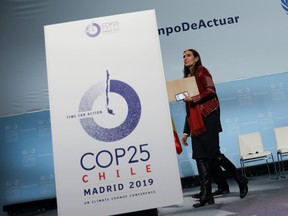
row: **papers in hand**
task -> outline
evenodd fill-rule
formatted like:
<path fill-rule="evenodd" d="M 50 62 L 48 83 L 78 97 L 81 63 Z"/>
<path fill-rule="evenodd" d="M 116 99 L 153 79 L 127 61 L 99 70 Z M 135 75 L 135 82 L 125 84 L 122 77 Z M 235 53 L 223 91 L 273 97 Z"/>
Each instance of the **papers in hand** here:
<path fill-rule="evenodd" d="M 173 102 L 177 101 L 176 96 L 177 95 L 184 92 L 188 92 L 189 96 L 191 97 L 199 94 L 199 92 L 196 81 L 194 76 L 190 77 L 177 80 L 168 81 L 167 80 L 166 85 L 168 96 L 169 102 Z M 179 98 L 178 96 L 177 98 Z"/>

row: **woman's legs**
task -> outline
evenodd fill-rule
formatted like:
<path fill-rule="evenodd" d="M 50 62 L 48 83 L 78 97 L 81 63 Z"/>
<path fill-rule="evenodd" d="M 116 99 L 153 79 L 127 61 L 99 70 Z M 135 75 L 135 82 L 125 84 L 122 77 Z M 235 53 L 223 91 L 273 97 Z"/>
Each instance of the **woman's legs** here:
<path fill-rule="evenodd" d="M 226 194 L 230 192 L 228 183 L 226 178 L 221 167 L 218 163 L 214 162 L 212 164 L 211 162 L 210 175 L 210 176 L 212 180 L 217 185 L 217 189 L 211 194 L 214 196 L 224 194 Z M 198 200 L 201 196 L 202 191 L 200 189 L 200 192 L 193 194 L 192 193 L 192 198 L 198 198 Z"/>
<path fill-rule="evenodd" d="M 221 166 L 227 171 L 231 174 L 238 184 L 240 191 L 240 198 L 244 198 L 248 192 L 248 182 L 247 178 L 241 175 L 237 170 L 235 166 L 229 159 L 224 156 L 226 155 L 221 154 L 216 158 L 216 162 Z"/>
<path fill-rule="evenodd" d="M 213 192 L 212 193 L 213 196 L 221 195 L 222 194 L 226 194 L 230 192 L 228 183 L 223 171 L 221 167 L 218 163 L 212 162 L 211 163 L 211 177 L 214 182 L 217 186 L 217 189 Z"/>
<path fill-rule="evenodd" d="M 201 194 L 199 202 L 192 205 L 195 207 L 195 208 L 203 206 L 207 204 L 214 204 L 214 199 L 211 193 L 211 183 L 210 170 L 209 172 L 210 164 L 209 166 L 210 160 L 202 159 L 196 159 L 196 162 L 198 169 L 200 180 L 201 190 Z"/>

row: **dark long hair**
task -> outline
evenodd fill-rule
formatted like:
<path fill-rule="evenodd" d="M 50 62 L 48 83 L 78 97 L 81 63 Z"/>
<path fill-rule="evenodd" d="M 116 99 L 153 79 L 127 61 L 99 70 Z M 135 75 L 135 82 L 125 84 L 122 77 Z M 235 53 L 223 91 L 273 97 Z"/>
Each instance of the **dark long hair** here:
<path fill-rule="evenodd" d="M 190 67 L 185 67 L 185 65 L 183 71 L 184 73 L 184 77 L 186 77 L 190 74 L 193 74 L 191 75 L 195 74 L 195 73 L 200 65 L 201 67 L 202 65 L 201 58 L 199 52 L 194 49 L 188 49 L 184 51 L 183 54 L 187 51 L 191 51 L 194 56 L 194 57 L 198 57 L 198 60 L 192 70 L 191 72 L 189 68 Z"/>

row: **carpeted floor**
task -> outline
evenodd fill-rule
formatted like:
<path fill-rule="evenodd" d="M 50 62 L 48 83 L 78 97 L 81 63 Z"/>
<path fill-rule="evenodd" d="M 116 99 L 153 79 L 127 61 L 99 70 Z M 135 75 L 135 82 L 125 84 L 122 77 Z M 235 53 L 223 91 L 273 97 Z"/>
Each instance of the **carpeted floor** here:
<path fill-rule="evenodd" d="M 288 178 L 271 179 L 265 175 L 266 176 L 249 177 L 249 191 L 246 197 L 240 200 L 238 186 L 233 179 L 229 179 L 230 193 L 222 196 L 215 197 L 215 204 L 206 206 L 199 208 L 193 208 L 192 205 L 196 200 L 191 197 L 192 194 L 198 191 L 198 188 L 188 188 L 183 190 L 184 198 L 184 204 L 179 206 L 175 206 L 160 208 L 158 210 L 158 215 L 161 216 L 175 215 L 180 216 L 186 216 L 190 215 L 197 216 L 226 216 L 228 215 L 235 216 L 288 216 Z"/>

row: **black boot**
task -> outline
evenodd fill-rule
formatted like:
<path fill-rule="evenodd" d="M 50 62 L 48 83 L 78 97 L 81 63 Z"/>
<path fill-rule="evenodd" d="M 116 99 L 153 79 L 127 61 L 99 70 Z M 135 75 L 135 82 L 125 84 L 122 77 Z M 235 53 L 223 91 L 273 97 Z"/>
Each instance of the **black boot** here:
<path fill-rule="evenodd" d="M 245 176 L 237 175 L 235 178 L 235 179 L 237 182 L 239 186 L 240 192 L 240 198 L 244 198 L 247 195 L 248 191 L 248 181 L 246 177 Z"/>
<path fill-rule="evenodd" d="M 214 199 L 211 193 L 211 182 L 209 170 L 209 165 L 207 161 L 206 160 L 198 159 L 196 161 L 200 178 L 201 190 L 200 195 L 201 193 L 200 199 L 198 203 L 193 204 L 193 207 L 197 208 L 200 207 L 204 206 L 207 204 L 214 204 Z"/>
<path fill-rule="evenodd" d="M 211 175 L 211 179 L 214 181 L 217 186 L 217 190 L 216 190 L 211 194 L 214 196 L 230 193 L 229 186 L 227 180 L 221 167 L 217 162 L 213 161 L 211 163 L 211 167 L 210 171 Z"/>
<path fill-rule="evenodd" d="M 191 195 L 191 197 L 196 199 L 200 199 L 200 198 L 202 194 L 202 186 L 200 186 L 200 190 L 200 191 L 196 193 Z M 196 159 L 196 163 L 199 174 L 199 178 L 200 176 L 200 170 L 199 172 L 200 166 L 197 162 L 197 161 Z M 201 185 L 201 179 L 200 181 L 200 185 Z"/>
<path fill-rule="evenodd" d="M 217 190 L 216 190 L 213 192 L 212 193 L 213 196 L 216 196 L 230 193 L 229 186 L 226 178 L 221 167 L 217 162 L 213 161 L 212 161 L 210 165 L 211 165 L 210 169 L 210 174 L 211 178 L 215 183 L 217 186 Z M 192 193 L 192 198 L 200 199 L 201 195 L 201 190 L 200 192 L 193 194 Z"/>
<path fill-rule="evenodd" d="M 219 186 L 218 185 L 218 189 L 213 192 L 212 193 L 213 196 L 216 196 L 230 193 L 229 187 Z"/>
<path fill-rule="evenodd" d="M 192 194 L 192 198 L 200 199 L 201 195 L 201 191 L 197 192 L 199 193 Z"/>
<path fill-rule="evenodd" d="M 247 195 L 248 191 L 248 182 L 247 178 L 241 175 L 237 170 L 233 163 L 227 158 L 222 154 L 221 156 L 217 157 L 216 161 L 218 162 L 220 166 L 221 166 L 227 171 L 231 174 L 238 184 L 240 191 L 240 198 L 244 198 Z"/>
<path fill-rule="evenodd" d="M 229 186 L 222 186 L 218 185 L 218 187 L 213 193 L 212 191 L 212 196 L 215 196 L 222 195 L 230 193 L 230 191 Z M 200 192 L 191 195 L 191 197 L 196 199 L 200 199 L 201 195 L 201 191 L 198 191 Z"/>

